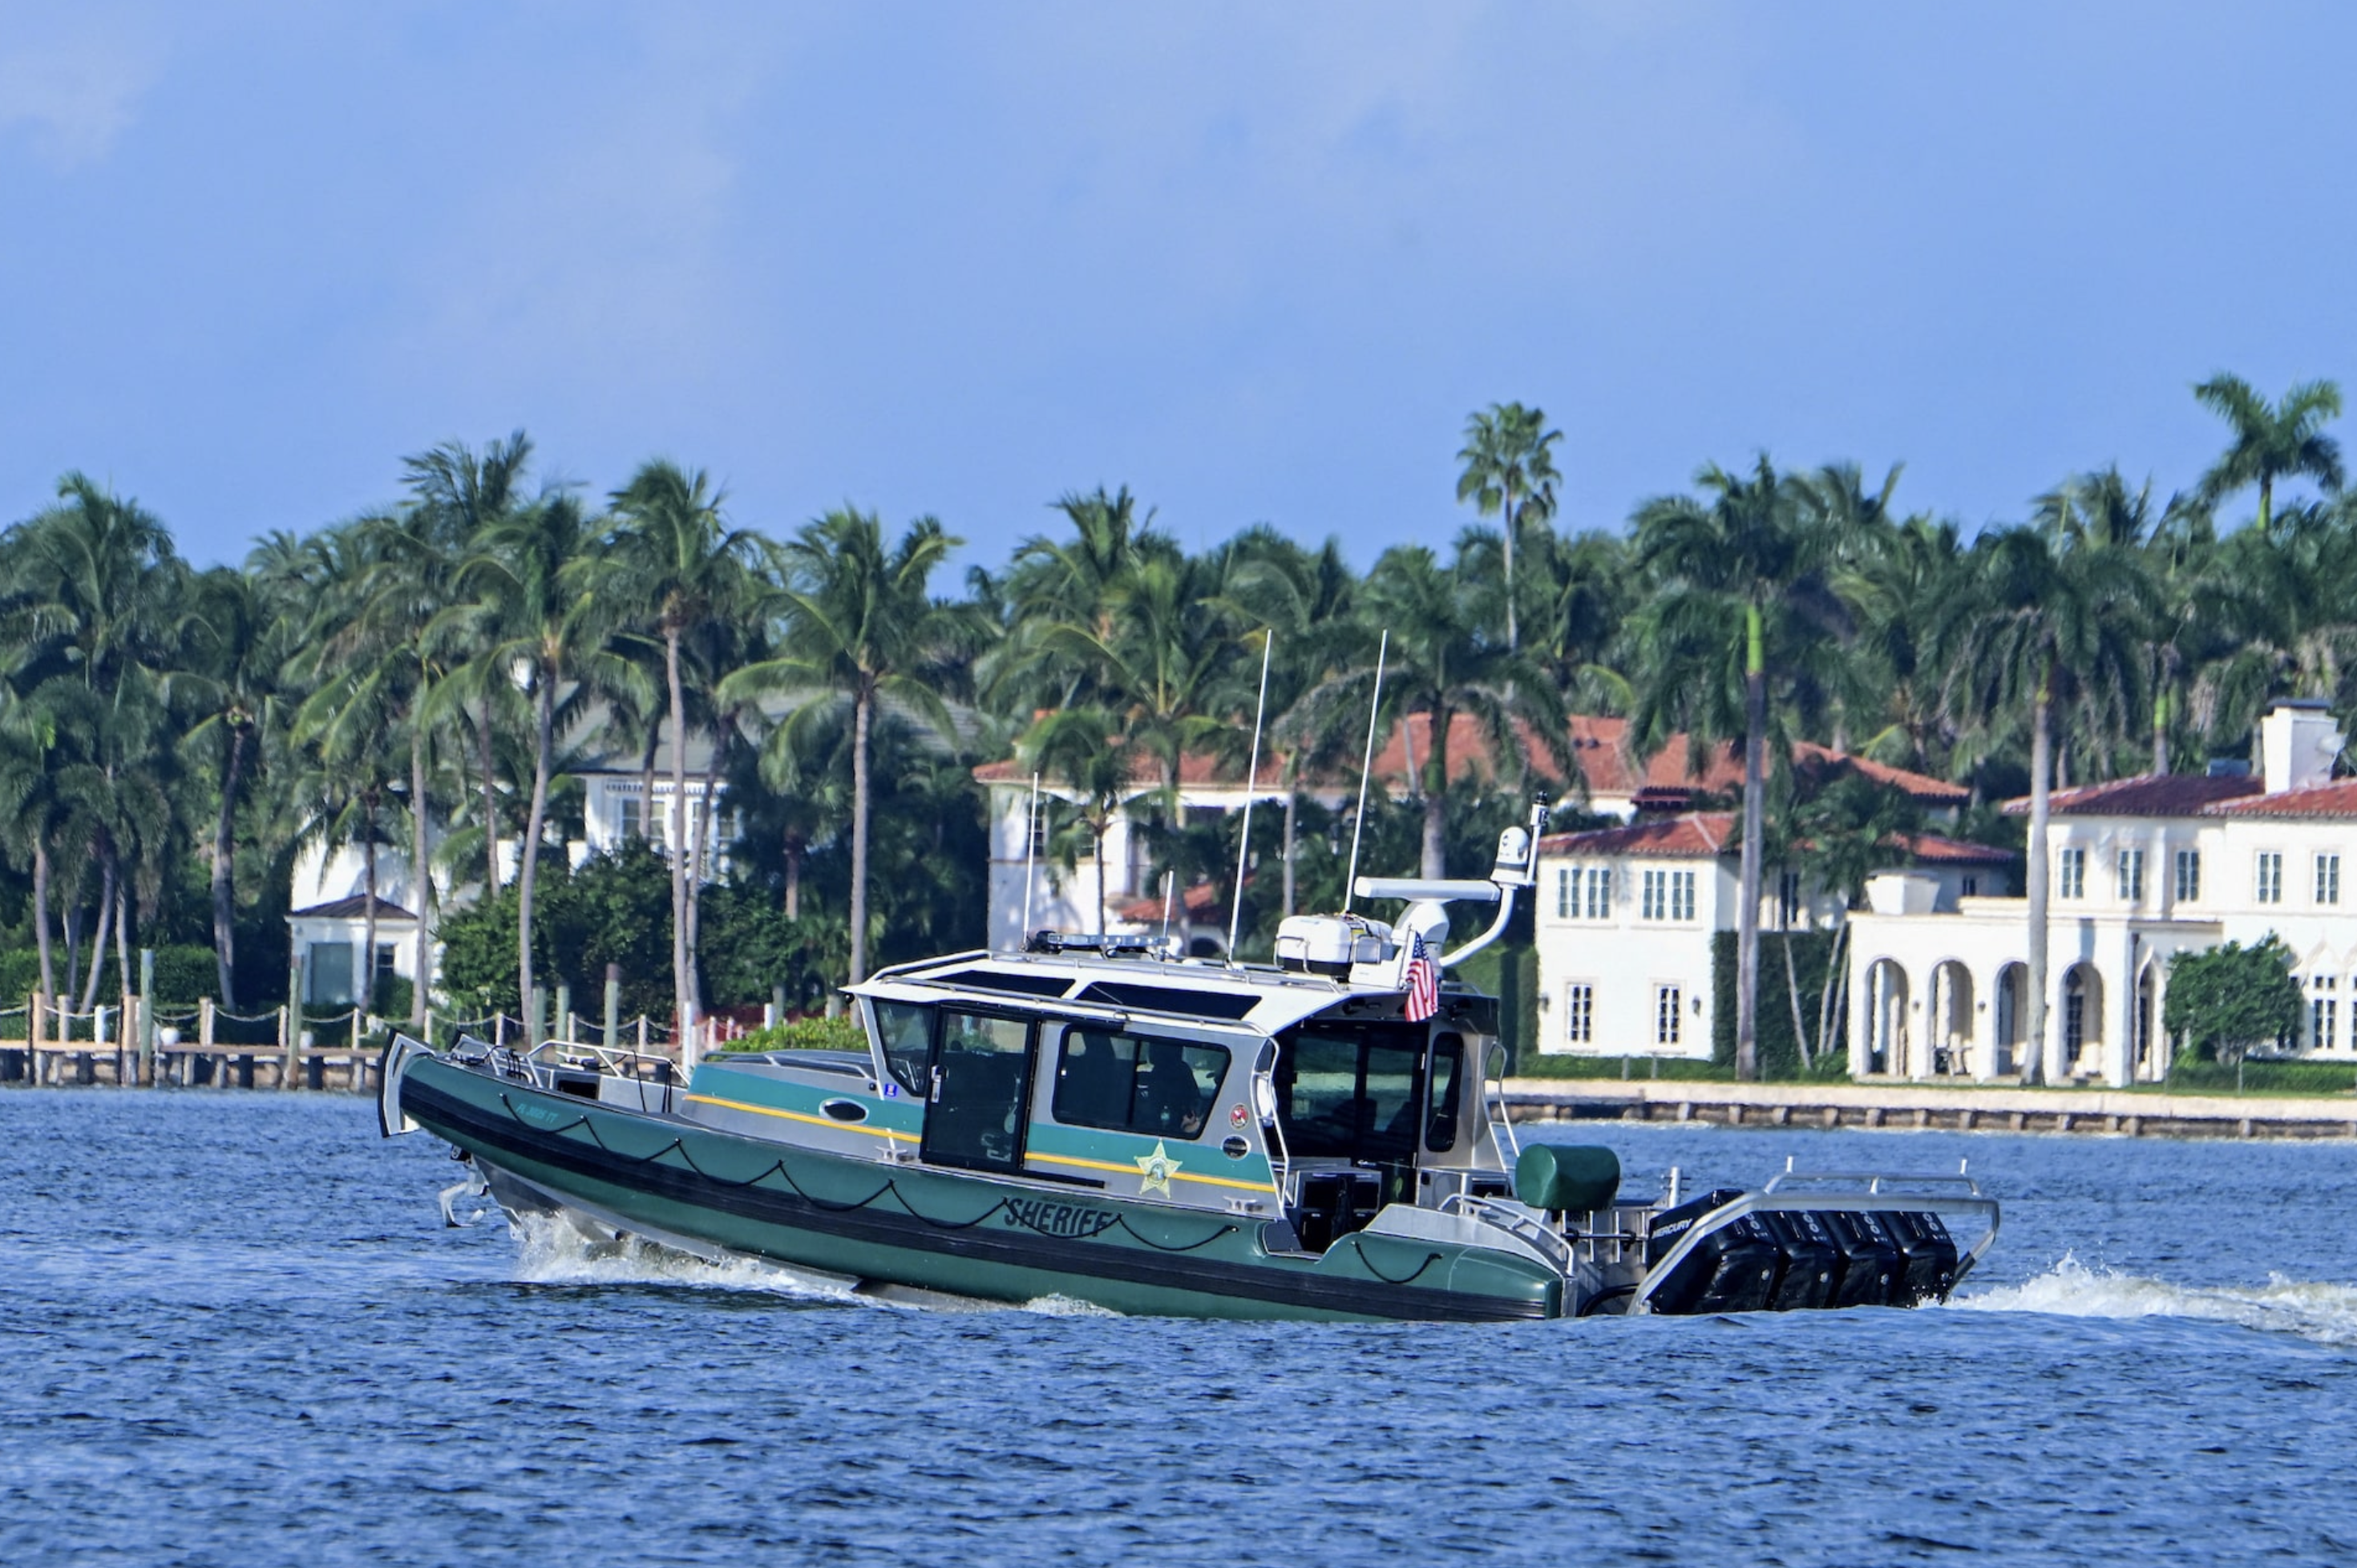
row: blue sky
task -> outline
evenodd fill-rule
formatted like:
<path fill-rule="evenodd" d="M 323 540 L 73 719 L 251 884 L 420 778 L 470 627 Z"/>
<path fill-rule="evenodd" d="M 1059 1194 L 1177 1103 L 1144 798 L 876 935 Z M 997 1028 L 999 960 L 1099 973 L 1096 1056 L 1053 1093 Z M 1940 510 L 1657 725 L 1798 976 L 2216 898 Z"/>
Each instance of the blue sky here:
<path fill-rule="evenodd" d="M 846 499 L 898 521 L 930 510 L 994 563 L 1069 489 L 1126 483 L 1194 545 L 1262 520 L 1309 540 L 1338 534 L 1362 564 L 1390 542 L 1455 535 L 1454 456 L 1467 413 L 1495 399 L 1539 403 L 1561 430 L 1566 521 L 1608 527 L 1708 460 L 1907 462 L 1901 502 L 1985 525 L 2068 473 L 2113 461 L 2166 490 L 2190 484 L 2222 440 L 2190 384 L 2228 368 L 2275 395 L 2295 379 L 2357 377 L 2348 278 L 2357 122 L 2346 104 L 2357 9 L 2329 5 L 1073 5 L 23 4 L 0 4 L 0 518 L 30 513 L 70 467 L 98 474 L 162 513 L 197 560 L 235 560 L 263 530 L 312 528 L 392 498 L 403 453 L 528 428 L 550 472 L 608 489 L 653 454 L 711 468 L 741 521 L 780 532 Z"/>

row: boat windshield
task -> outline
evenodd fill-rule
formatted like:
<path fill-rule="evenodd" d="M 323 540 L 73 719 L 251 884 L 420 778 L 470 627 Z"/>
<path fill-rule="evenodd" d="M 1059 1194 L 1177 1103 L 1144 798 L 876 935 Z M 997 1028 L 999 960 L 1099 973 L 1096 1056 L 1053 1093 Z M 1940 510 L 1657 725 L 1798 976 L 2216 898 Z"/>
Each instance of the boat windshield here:
<path fill-rule="evenodd" d="M 1368 1165 L 1411 1160 L 1421 1132 L 1417 1090 L 1418 1069 L 1428 1034 L 1422 1025 L 1311 1020 L 1281 1036 L 1275 1084 L 1286 1148 L 1295 1158 L 1342 1159 Z"/>

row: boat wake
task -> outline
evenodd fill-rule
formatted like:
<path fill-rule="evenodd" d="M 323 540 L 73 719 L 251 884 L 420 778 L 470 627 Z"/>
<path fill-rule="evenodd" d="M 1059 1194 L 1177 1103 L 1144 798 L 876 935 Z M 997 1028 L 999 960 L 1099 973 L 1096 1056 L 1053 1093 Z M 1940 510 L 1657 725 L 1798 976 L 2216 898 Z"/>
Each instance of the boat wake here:
<path fill-rule="evenodd" d="M 2123 1319 L 2160 1316 L 2227 1323 L 2265 1332 L 2287 1333 L 2328 1346 L 2357 1346 L 2357 1285 L 2295 1282 L 2276 1274 L 2263 1286 L 2196 1288 L 2084 1265 L 2067 1253 L 2050 1271 L 2029 1281 L 1960 1297 L 1948 1304 L 1948 1310 L 2032 1313 L 2081 1317 Z"/>
<path fill-rule="evenodd" d="M 509 1229 L 520 1246 L 513 1277 L 520 1283 L 569 1286 L 652 1285 L 733 1292 L 759 1292 L 806 1304 L 957 1312 L 1016 1310 L 1009 1305 L 893 1288 L 861 1290 L 852 1282 L 740 1255 L 711 1261 L 632 1235 L 611 1240 L 585 1230 L 562 1214 L 536 1214 L 512 1219 Z M 1024 1303 L 1019 1309 L 1042 1316 L 1120 1316 L 1117 1312 L 1075 1298 L 1050 1294 Z"/>
<path fill-rule="evenodd" d="M 632 1236 L 608 1241 L 586 1232 L 561 1215 L 527 1215 L 511 1219 L 511 1230 L 520 1245 L 514 1276 L 520 1283 L 566 1285 L 651 1284 L 738 1292 L 760 1292 L 804 1301 L 875 1305 L 839 1281 L 747 1257 L 710 1261 Z"/>

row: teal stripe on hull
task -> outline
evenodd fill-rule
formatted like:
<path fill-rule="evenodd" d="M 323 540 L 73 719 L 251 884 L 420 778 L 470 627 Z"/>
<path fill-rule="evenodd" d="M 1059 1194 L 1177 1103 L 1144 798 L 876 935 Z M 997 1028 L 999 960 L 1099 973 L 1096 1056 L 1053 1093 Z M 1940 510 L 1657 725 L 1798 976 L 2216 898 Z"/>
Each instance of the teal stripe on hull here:
<path fill-rule="evenodd" d="M 403 1109 L 426 1129 L 547 1192 L 658 1231 L 808 1268 L 979 1298 L 1019 1302 L 1057 1294 L 1135 1314 L 1250 1318 L 1516 1320 L 1558 1316 L 1562 1282 L 1512 1253 L 1386 1237 L 1348 1237 L 1318 1261 L 1268 1256 L 1258 1245 L 1258 1219 L 1168 1208 L 887 1162 L 855 1160 L 622 1112 L 430 1060 L 415 1063 L 401 1088 Z"/>

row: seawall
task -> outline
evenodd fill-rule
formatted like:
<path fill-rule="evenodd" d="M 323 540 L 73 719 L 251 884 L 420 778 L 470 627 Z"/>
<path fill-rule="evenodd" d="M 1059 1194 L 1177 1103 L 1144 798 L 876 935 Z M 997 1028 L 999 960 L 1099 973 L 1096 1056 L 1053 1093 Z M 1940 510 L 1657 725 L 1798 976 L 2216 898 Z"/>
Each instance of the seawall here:
<path fill-rule="evenodd" d="M 1635 1079 L 1576 1080 L 1509 1079 L 1504 1086 L 1508 1113 L 1516 1123 L 1605 1120 L 1759 1126 L 1909 1128 L 2227 1138 L 2357 1138 L 2357 1093 L 2337 1096 L 2204 1096 L 2143 1090 L 1945 1087 L 1926 1085 L 1750 1084 Z"/>

